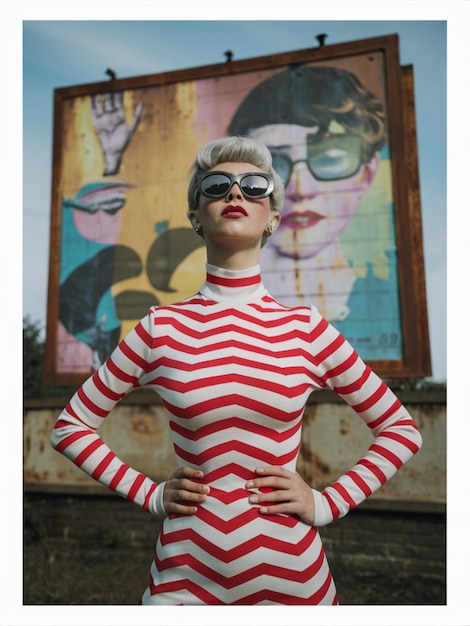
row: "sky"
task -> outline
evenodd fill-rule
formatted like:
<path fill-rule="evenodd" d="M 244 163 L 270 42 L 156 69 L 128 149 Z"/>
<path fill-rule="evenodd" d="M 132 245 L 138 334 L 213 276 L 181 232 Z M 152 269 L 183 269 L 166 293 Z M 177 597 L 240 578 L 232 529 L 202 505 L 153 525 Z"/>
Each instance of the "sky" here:
<path fill-rule="evenodd" d="M 470 101 L 468 44 L 469 2 L 402 2 L 275 2 L 155 2 L 105 2 L 86 0 L 79 2 L 21 2 L 0 2 L 0 66 L 5 97 L 0 99 L 0 137 L 9 150 L 0 150 L 7 214 L 0 247 L 3 293 L 9 294 L 2 312 L 2 328 L 10 320 L 20 321 L 25 314 L 45 327 L 46 320 L 52 161 L 53 89 L 106 80 L 105 69 L 111 66 L 119 79 L 225 62 L 225 50 L 233 50 L 234 61 L 317 46 L 316 34 L 327 33 L 326 45 L 397 33 L 400 41 L 400 64 L 413 64 L 425 266 L 433 380 L 448 382 L 449 411 L 460 417 L 465 404 L 466 372 L 456 357 L 448 361 L 448 342 L 452 343 L 451 355 L 465 350 L 469 338 L 461 331 L 466 308 L 465 271 L 461 258 L 468 246 L 464 223 L 469 202 L 462 185 L 468 177 L 459 147 L 469 145 L 468 129 L 462 126 L 462 102 Z M 430 625 L 448 623 L 438 609 L 429 614 L 414 614 L 410 606 L 405 622 Z M 4 358 L 3 366 L 10 377 L 20 373 L 20 359 Z M 453 518 L 453 535 L 466 536 L 463 514 Z M 348 624 L 379 624 L 380 619 L 362 616 L 348 618 Z M 449 591 L 449 607 L 462 587 L 457 577 Z M 43 622 L 35 606 L 34 623 L 59 624 L 48 613 Z M 466 440 L 460 426 L 455 449 Z M 128 623 L 125 611 L 113 623 Z M 15 337 L 22 329 L 13 323 L 11 334 Z M 459 612 L 452 623 L 465 625 Z M 11 267 L 22 267 L 21 275 L 11 271 Z M 325 623 L 333 623 L 328 616 L 322 614 Z M 460 420 L 462 430 L 468 420 Z M 449 465 L 449 484 L 453 470 Z M 200 623 L 193 616 L 190 623 Z"/>
<path fill-rule="evenodd" d="M 231 49 L 236 60 L 319 46 L 315 35 L 327 33 L 326 45 L 397 33 L 399 37 L 400 63 L 413 65 L 414 73 L 425 265 L 433 379 L 439 381 L 446 380 L 446 343 L 444 330 L 446 322 L 446 259 L 446 26 L 445 20 L 425 21 L 264 21 L 77 21 L 25 20 L 23 27 L 23 125 L 24 167 L 23 207 L 23 314 L 44 327 L 46 321 L 53 126 L 53 92 L 55 88 L 108 80 L 105 70 L 110 66 L 119 78 L 157 73 L 224 62 L 226 49 Z"/>

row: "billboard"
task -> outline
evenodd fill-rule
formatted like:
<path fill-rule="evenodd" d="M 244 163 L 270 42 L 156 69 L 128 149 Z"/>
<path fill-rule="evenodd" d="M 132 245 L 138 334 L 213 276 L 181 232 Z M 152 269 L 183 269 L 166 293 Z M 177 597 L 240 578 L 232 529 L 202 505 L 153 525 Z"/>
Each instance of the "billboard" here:
<path fill-rule="evenodd" d="M 430 363 L 414 111 L 412 66 L 400 67 L 397 35 L 383 37 L 236 61 L 172 72 L 55 89 L 51 236 L 45 378 L 48 384 L 79 384 L 97 369 L 127 332 L 155 305 L 179 301 L 196 293 L 205 278 L 205 252 L 202 240 L 194 234 L 186 215 L 187 172 L 200 146 L 227 134 L 255 136 L 270 148 L 274 166 L 285 182 L 286 196 L 280 227 L 262 250 L 261 266 L 264 284 L 275 298 L 288 305 L 312 304 L 345 335 L 364 359 L 384 378 L 430 376 Z"/>

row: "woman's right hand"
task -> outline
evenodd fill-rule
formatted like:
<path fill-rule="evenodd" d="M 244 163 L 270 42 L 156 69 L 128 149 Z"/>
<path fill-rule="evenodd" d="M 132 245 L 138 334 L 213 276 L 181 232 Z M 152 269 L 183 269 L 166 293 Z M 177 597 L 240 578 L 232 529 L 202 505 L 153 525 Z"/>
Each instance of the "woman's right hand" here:
<path fill-rule="evenodd" d="M 197 508 L 196 504 L 204 502 L 209 492 L 209 486 L 196 482 L 204 476 L 202 471 L 189 467 L 181 467 L 174 472 L 166 482 L 163 493 L 163 504 L 165 509 L 168 514 L 176 513 L 186 515 L 192 515 L 197 512 Z"/>

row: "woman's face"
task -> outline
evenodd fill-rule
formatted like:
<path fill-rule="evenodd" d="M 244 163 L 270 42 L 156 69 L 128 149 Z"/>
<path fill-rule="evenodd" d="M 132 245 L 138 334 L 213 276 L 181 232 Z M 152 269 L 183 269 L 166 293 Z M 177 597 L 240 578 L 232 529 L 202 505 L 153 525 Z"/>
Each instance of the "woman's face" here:
<path fill-rule="evenodd" d="M 217 243 L 226 245 L 237 242 L 244 242 L 249 245 L 256 246 L 260 243 L 268 223 L 273 219 L 276 226 L 279 219 L 279 214 L 270 210 L 270 196 L 258 199 L 245 197 L 241 191 L 236 181 L 222 198 L 209 198 L 201 194 L 198 210 L 192 213 L 191 221 L 202 228 L 206 244 Z M 223 162 L 214 167 L 210 171 L 220 171 L 235 175 L 251 172 L 262 172 L 263 170 L 249 163 L 229 162 Z"/>
<path fill-rule="evenodd" d="M 281 222 L 277 231 L 270 239 L 270 246 L 274 246 L 280 255 L 296 258 L 309 258 L 314 256 L 338 237 L 350 222 L 356 211 L 361 199 L 367 192 L 377 169 L 379 158 L 376 153 L 368 164 L 362 164 L 356 172 L 349 177 L 336 180 L 317 180 L 310 171 L 306 163 L 308 142 L 315 147 L 315 135 L 319 130 L 318 126 L 308 127 L 291 124 L 273 124 L 257 128 L 250 134 L 276 153 L 286 157 L 285 163 L 292 162 L 292 168 L 285 187 L 285 199 Z M 341 163 L 342 159 L 341 151 L 333 146 L 329 151 L 319 155 L 319 160 L 324 164 Z"/>

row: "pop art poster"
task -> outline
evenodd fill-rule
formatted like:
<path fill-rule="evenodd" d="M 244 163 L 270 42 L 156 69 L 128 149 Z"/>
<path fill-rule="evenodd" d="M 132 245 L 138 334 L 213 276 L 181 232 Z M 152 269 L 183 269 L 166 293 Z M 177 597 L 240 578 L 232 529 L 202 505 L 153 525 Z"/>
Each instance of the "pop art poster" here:
<path fill-rule="evenodd" d="M 344 334 L 366 361 L 403 362 L 404 344 L 392 161 L 394 152 L 387 99 L 386 69 L 383 52 L 368 53 L 222 73 L 211 71 L 208 76 L 162 81 L 126 86 L 125 81 L 112 81 L 108 88 L 63 98 L 56 126 L 61 158 L 55 163 L 56 186 L 56 262 L 51 264 L 50 298 L 55 335 L 54 371 L 60 380 L 78 381 L 100 366 L 127 332 L 155 305 L 171 303 L 192 296 L 205 280 L 205 252 L 203 242 L 191 229 L 187 216 L 187 174 L 199 146 L 227 134 L 257 137 L 270 148 L 275 168 L 285 183 L 285 200 L 280 227 L 262 250 L 261 265 L 264 284 L 275 298 L 287 305 L 313 305 Z"/>

